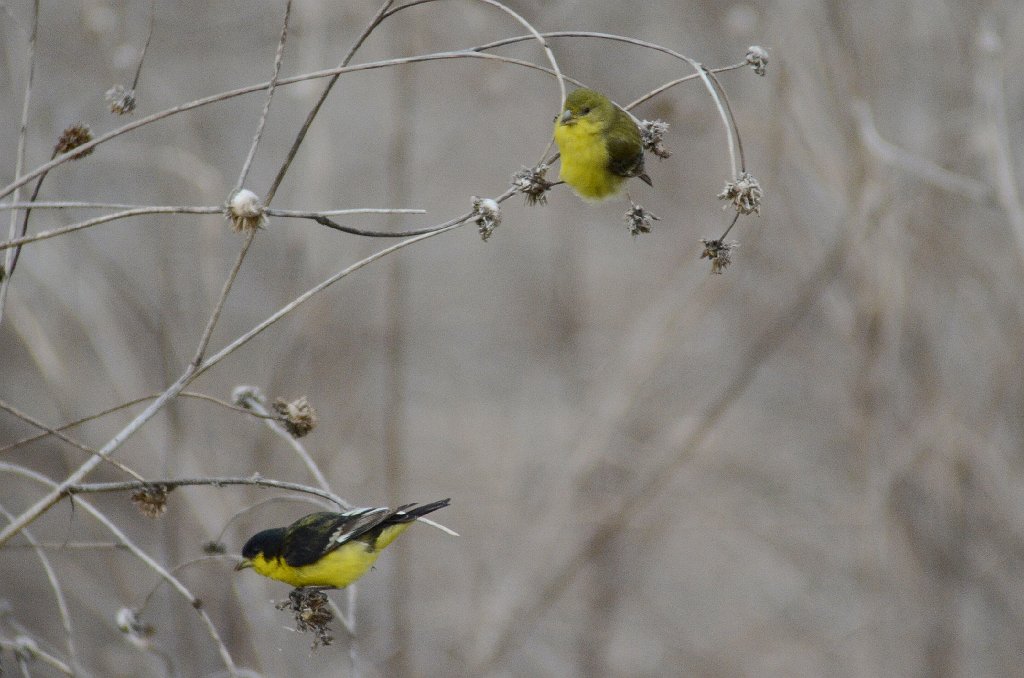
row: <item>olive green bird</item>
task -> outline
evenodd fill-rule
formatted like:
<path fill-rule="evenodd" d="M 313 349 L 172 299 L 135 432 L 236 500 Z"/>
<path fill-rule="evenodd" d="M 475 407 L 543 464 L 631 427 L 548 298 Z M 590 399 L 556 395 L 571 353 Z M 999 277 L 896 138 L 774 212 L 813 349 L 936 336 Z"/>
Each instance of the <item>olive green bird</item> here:
<path fill-rule="evenodd" d="M 577 89 L 567 96 L 562 114 L 555 118 L 554 137 L 561 154 L 560 179 L 572 187 L 581 198 L 590 202 L 598 202 L 616 195 L 622 190 L 627 178 L 638 177 L 649 185 L 654 185 L 644 170 L 644 149 L 639 129 L 631 117 L 604 95 L 589 89 Z"/>
<path fill-rule="evenodd" d="M 281 581 L 296 587 L 313 586 L 327 588 L 343 588 L 358 579 L 370 569 L 383 549 L 393 542 L 406 528 L 419 518 L 450 504 L 450 498 L 419 506 L 408 504 L 393 510 L 386 508 L 358 508 L 342 513 L 320 512 L 307 515 L 288 526 L 264 530 L 251 537 L 242 548 L 242 560 L 235 569 L 251 568 L 260 575 Z"/>

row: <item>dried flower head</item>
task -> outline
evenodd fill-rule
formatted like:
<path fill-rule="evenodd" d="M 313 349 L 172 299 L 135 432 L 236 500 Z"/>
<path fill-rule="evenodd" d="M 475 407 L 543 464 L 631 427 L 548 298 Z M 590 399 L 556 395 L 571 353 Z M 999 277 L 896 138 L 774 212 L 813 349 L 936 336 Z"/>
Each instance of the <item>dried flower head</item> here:
<path fill-rule="evenodd" d="M 288 610 L 294 613 L 297 630 L 301 632 L 310 632 L 315 635 L 310 650 L 316 650 L 319 645 L 328 646 L 334 640 L 328 625 L 333 620 L 334 616 L 330 608 L 328 596 L 321 589 L 313 587 L 294 588 L 289 595 L 289 599 L 276 605 L 277 609 Z"/>
<path fill-rule="evenodd" d="M 757 76 L 764 76 L 769 59 L 768 52 L 764 48 L 755 45 L 748 48 L 745 57 L 745 62 L 751 66 Z"/>
<path fill-rule="evenodd" d="M 545 175 L 549 168 L 548 164 L 543 163 L 533 168 L 523 168 L 513 175 L 512 187 L 526 196 L 526 204 L 532 206 L 539 204 L 546 204 L 546 193 L 554 184 L 546 180 Z"/>
<path fill-rule="evenodd" d="M 624 219 L 630 231 L 631 235 L 636 236 L 642 233 L 648 233 L 651 231 L 652 221 L 661 219 L 648 211 L 643 207 L 631 201 L 631 207 L 624 213 Z"/>
<path fill-rule="evenodd" d="M 669 129 L 669 123 L 661 120 L 643 120 L 639 126 L 642 142 L 645 149 L 662 159 L 670 157 L 671 153 L 663 144 L 663 137 Z"/>
<path fill-rule="evenodd" d="M 155 634 L 155 630 L 152 626 L 141 621 L 136 611 L 128 608 L 121 608 L 116 615 L 116 621 L 118 629 L 137 647 L 141 649 L 145 649 L 149 647 L 150 643 L 149 639 Z"/>
<path fill-rule="evenodd" d="M 235 232 L 252 231 L 265 226 L 268 222 L 264 207 L 256 194 L 246 189 L 241 189 L 232 196 L 225 207 L 225 217 L 232 222 L 232 228 Z"/>
<path fill-rule="evenodd" d="M 476 216 L 475 222 L 477 225 L 481 237 L 484 241 L 488 240 L 492 233 L 501 223 L 502 217 L 498 203 L 494 200 L 489 198 L 480 198 L 472 196 L 473 211 Z"/>
<path fill-rule="evenodd" d="M 68 127 L 63 131 L 54 148 L 54 156 L 61 155 L 92 141 L 93 135 L 90 128 L 85 123 L 79 123 Z M 91 148 L 71 156 L 75 160 L 80 159 L 92 153 L 93 149 Z"/>
<path fill-rule="evenodd" d="M 105 95 L 105 99 L 109 105 L 111 112 L 123 115 L 132 113 L 136 107 L 135 91 L 118 84 L 107 91 Z"/>
<path fill-rule="evenodd" d="M 303 396 L 291 402 L 278 398 L 273 405 L 273 409 L 282 419 L 282 424 L 291 436 L 295 438 L 300 438 L 306 435 L 315 428 L 318 422 L 318 418 L 315 410 L 308 402 L 307 397 Z"/>
<path fill-rule="evenodd" d="M 736 182 L 726 182 L 724 189 L 717 197 L 723 200 L 731 201 L 736 210 L 742 214 L 759 213 L 760 206 L 763 193 L 758 181 L 749 172 L 743 172 Z"/>
<path fill-rule="evenodd" d="M 141 513 L 147 517 L 155 519 L 164 514 L 167 509 L 167 500 L 170 489 L 165 485 L 148 485 L 137 490 L 131 494 L 130 499 L 134 503 Z"/>
<path fill-rule="evenodd" d="M 738 247 L 739 243 L 735 241 L 711 240 L 700 239 L 704 249 L 701 255 L 701 259 L 707 258 L 711 260 L 713 274 L 721 274 L 725 268 L 731 264 L 731 252 Z"/>
<path fill-rule="evenodd" d="M 227 546 L 222 542 L 210 540 L 212 541 L 205 542 L 202 546 L 203 553 L 207 555 L 224 555 L 227 551 Z"/>

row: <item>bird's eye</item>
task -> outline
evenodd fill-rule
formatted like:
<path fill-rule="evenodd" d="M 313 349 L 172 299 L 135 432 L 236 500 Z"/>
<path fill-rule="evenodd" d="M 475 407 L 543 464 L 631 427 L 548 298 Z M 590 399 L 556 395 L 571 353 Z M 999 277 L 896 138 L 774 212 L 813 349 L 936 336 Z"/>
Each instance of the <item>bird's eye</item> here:
<path fill-rule="evenodd" d="M 583 107 L 580 111 L 581 116 L 582 115 L 586 115 L 591 111 L 590 107 Z"/>

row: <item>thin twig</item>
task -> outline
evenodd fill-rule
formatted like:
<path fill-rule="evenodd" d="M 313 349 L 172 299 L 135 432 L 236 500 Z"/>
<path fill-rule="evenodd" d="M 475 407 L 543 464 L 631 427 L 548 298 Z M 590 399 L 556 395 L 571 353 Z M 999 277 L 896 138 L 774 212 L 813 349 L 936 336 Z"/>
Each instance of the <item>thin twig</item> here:
<path fill-rule="evenodd" d="M 321 93 L 317 101 L 309 112 L 276 176 L 267 192 L 264 204 L 269 206 L 289 169 L 307 133 L 333 87 L 340 77 L 342 70 L 333 74 Z M 346 68 L 356 52 L 376 27 L 383 19 L 386 12 L 395 0 L 386 0 L 350 49 L 348 53 L 341 62 L 340 68 Z"/>
<path fill-rule="evenodd" d="M 318 216 L 328 216 L 370 214 L 425 214 L 426 210 L 418 208 L 349 208 L 313 211 L 307 210 L 293 210 L 269 208 L 265 211 L 268 216 L 311 218 Z M 154 206 L 134 204 L 63 201 L 41 201 L 37 202 L 0 203 L 0 211 L 14 209 L 56 209 L 79 208 L 110 209 L 129 209 L 150 208 Z M 168 210 L 178 209 L 183 210 L 203 210 L 198 213 L 223 213 L 223 206 L 202 206 L 200 207 L 167 207 Z"/>
<path fill-rule="evenodd" d="M 52 435 L 72 446 L 89 454 L 99 456 L 105 461 L 138 480 L 143 480 L 142 476 L 130 468 L 118 461 L 102 455 L 97 451 L 70 437 L 48 426 L 0 399 L 0 409 L 35 427 L 40 429 L 48 435 Z"/>
<path fill-rule="evenodd" d="M 991 166 L 994 174 L 997 200 L 1008 218 L 1020 260 L 1024 264 L 1024 203 L 1022 203 L 1011 152 L 1015 136 L 1010 134 L 1004 90 L 1000 43 L 994 17 L 986 16 L 982 22 L 980 39 L 983 55 L 981 85 L 991 136 L 989 144 Z"/>
<path fill-rule="evenodd" d="M 218 93 L 173 107 L 127 123 L 120 127 L 98 136 L 92 140 L 35 168 L 0 190 L 0 200 L 40 175 L 101 144 L 145 126 L 172 116 L 236 97 L 261 91 L 269 87 L 269 81 Z M 337 67 L 279 79 L 278 86 L 289 85 L 310 80 L 332 77 L 338 75 L 425 62 L 458 59 L 480 59 L 511 64 L 539 71 L 554 76 L 554 72 L 547 68 L 524 60 L 479 52 L 471 50 L 448 51 L 408 57 L 402 57 L 341 67 Z M 579 84 L 579 82 L 563 76 L 565 80 Z M 523 39 L 532 39 L 529 35 Z"/>
<path fill-rule="evenodd" d="M 273 71 L 267 90 L 267 94 L 263 109 L 247 156 L 244 162 L 234 189 L 229 195 L 233 195 L 242 189 L 252 164 L 264 130 L 270 107 L 277 84 L 283 59 L 284 48 L 287 36 L 289 20 L 292 4 L 292 0 L 287 0 L 284 15 L 282 28 L 275 56 Z"/>
<path fill-rule="evenodd" d="M 682 83 L 696 79 L 700 77 L 698 73 L 693 73 L 670 81 L 650 91 L 626 105 L 622 107 L 629 111 L 658 95 Z M 745 62 L 741 62 L 729 66 L 714 68 L 707 68 L 708 71 L 715 74 L 727 72 L 744 68 L 749 65 Z"/>
<path fill-rule="evenodd" d="M 257 231 L 254 229 L 247 232 L 245 239 L 234 264 L 224 284 L 221 292 L 198 344 L 195 354 L 190 364 L 191 368 L 195 368 L 201 363 L 226 300 L 248 252 L 255 238 Z"/>
<path fill-rule="evenodd" d="M 156 0 L 151 0 L 150 15 L 147 37 L 139 59 L 138 65 L 130 88 L 133 92 L 137 89 L 145 59 L 154 33 L 156 5 Z"/>
<path fill-rule="evenodd" d="M 34 0 L 32 26 L 28 46 L 28 71 L 23 101 L 22 114 L 19 130 L 15 169 L 15 181 L 18 182 L 24 169 L 27 140 L 27 128 L 35 66 L 36 46 L 38 31 L 40 0 Z M 0 273 L 0 319 L 2 323 L 9 286 L 9 273 L 13 267 L 14 253 L 9 251 L 5 255 L 4 265 Z M 14 239 L 17 234 L 17 213 L 11 213 L 9 232 L 9 239 Z M 27 182 L 23 181 L 15 187 L 12 202 L 18 202 L 20 197 L 19 187 Z"/>
<path fill-rule="evenodd" d="M 234 485 L 242 485 L 272 488 L 314 495 L 330 501 L 345 510 L 351 506 L 328 489 L 320 489 L 298 483 L 268 479 L 258 475 L 247 477 L 214 477 L 167 479 L 147 479 L 140 481 L 123 481 L 88 483 L 69 485 L 64 489 L 64 494 L 68 496 L 72 495 L 115 492 L 144 489 L 156 486 L 172 489 L 187 486 L 205 486 L 220 487 Z"/>
<path fill-rule="evenodd" d="M 68 664 L 42 649 L 37 647 L 33 647 L 32 652 L 34 658 L 40 660 L 64 674 L 64 675 L 71 676 L 79 675 Z M 9 640 L 4 638 L 0 638 L 0 650 L 5 650 L 13 654 L 21 667 L 23 676 L 30 676 L 27 670 L 27 664 L 24 660 L 24 647 L 20 639 Z"/>
<path fill-rule="evenodd" d="M 883 163 L 896 167 L 921 180 L 931 184 L 943 190 L 963 196 L 983 204 L 995 204 L 995 195 L 991 187 L 981 181 L 950 171 L 931 161 L 913 154 L 905 149 L 897 146 L 883 138 L 875 125 L 870 107 L 864 100 L 854 100 L 850 106 L 857 121 L 861 140 L 864 146 Z"/>
<path fill-rule="evenodd" d="M 240 403 L 244 405 L 244 408 L 250 410 L 264 418 L 264 422 L 268 428 L 288 443 L 300 458 L 321 489 L 329 492 L 330 488 L 328 481 L 301 442 L 285 430 L 264 406 L 253 391 L 245 391 L 240 399 Z M 342 506 L 348 506 L 343 501 Z"/>
<path fill-rule="evenodd" d="M 265 320 L 227 345 L 214 355 L 210 357 L 198 368 L 195 376 L 199 376 L 304 303 L 321 291 L 354 272 L 383 257 L 400 249 L 459 227 L 476 216 L 474 211 L 446 222 L 440 229 L 407 239 L 381 250 L 346 268 L 310 289 L 277 311 Z M 500 203 L 516 193 L 515 189 L 510 189 L 495 200 Z M 4 534 L 0 531 L 0 546 L 4 540 Z"/>
<path fill-rule="evenodd" d="M 128 208 L 121 211 L 78 222 L 30 236 L 22 237 L 0 243 L 0 250 L 4 250 L 86 229 L 98 225 L 121 219 L 150 214 L 222 214 L 224 208 L 220 206 L 136 206 L 115 204 L 87 203 L 8 203 L 0 205 L 0 209 L 41 208 L 69 208 L 73 207 L 94 208 Z M 353 208 L 335 210 L 311 211 L 267 209 L 266 214 L 270 216 L 311 219 L 323 223 L 322 219 L 331 223 L 330 227 L 359 235 L 367 235 L 377 237 L 389 237 L 390 233 L 374 231 L 339 225 L 326 219 L 327 215 L 384 214 L 392 213 L 409 214 L 422 214 L 425 210 L 377 208 Z"/>
<path fill-rule="evenodd" d="M 0 455 L 22 446 L 26 445 L 65 430 L 125 409 L 132 406 L 157 398 L 161 394 L 157 393 L 141 397 L 112 407 L 51 429 L 44 429 L 43 433 L 30 436 L 9 444 L 0 448 Z M 205 400 L 252 417 L 262 418 L 262 416 L 247 409 L 209 395 L 195 392 L 183 391 L 178 397 Z M 275 414 L 271 418 L 280 419 Z"/>
<path fill-rule="evenodd" d="M 70 615 L 61 583 L 46 554 L 30 530 L 25 529 L 22 533 L 29 545 L 35 552 L 46 575 L 54 595 L 59 615 L 64 632 L 69 663 L 76 673 L 81 671 L 80 664 L 74 642 Z M 14 516 L 2 505 L 0 505 L 0 513 L 9 520 Z"/>
<path fill-rule="evenodd" d="M 47 231 L 41 232 L 34 235 L 17 238 L 0 243 L 0 251 L 30 243 L 48 239 L 119 219 L 148 214 L 223 214 L 223 208 L 192 207 L 176 206 L 155 206 L 153 207 L 143 207 L 130 209 L 97 217 Z"/>
<path fill-rule="evenodd" d="M 84 509 L 103 525 L 140 560 L 168 582 L 175 590 L 187 600 L 191 607 L 197 611 L 203 621 L 208 633 L 215 644 L 230 675 L 237 676 L 237 670 L 231 655 L 208 615 L 202 607 L 202 602 L 182 583 L 125 535 L 107 516 L 95 508 L 86 499 L 79 499 L 76 504 Z M 20 466 L 0 462 L 0 471 L 19 474 L 51 487 L 56 492 L 67 486 L 66 481 L 60 484 L 36 472 Z"/>

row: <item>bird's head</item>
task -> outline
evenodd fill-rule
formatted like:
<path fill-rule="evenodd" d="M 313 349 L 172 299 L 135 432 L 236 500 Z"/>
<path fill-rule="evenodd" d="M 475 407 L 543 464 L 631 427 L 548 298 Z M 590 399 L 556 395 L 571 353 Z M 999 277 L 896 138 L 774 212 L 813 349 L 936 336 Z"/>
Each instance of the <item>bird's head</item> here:
<path fill-rule="evenodd" d="M 251 567 L 257 564 L 279 558 L 283 553 L 286 528 L 276 528 L 262 531 L 251 537 L 244 545 L 242 551 L 243 560 L 235 567 L 236 571 Z"/>
<path fill-rule="evenodd" d="M 567 96 L 563 111 L 555 120 L 559 125 L 574 125 L 585 119 L 597 125 L 604 125 L 613 119 L 614 105 L 607 97 L 593 90 L 587 89 L 577 89 Z"/>

